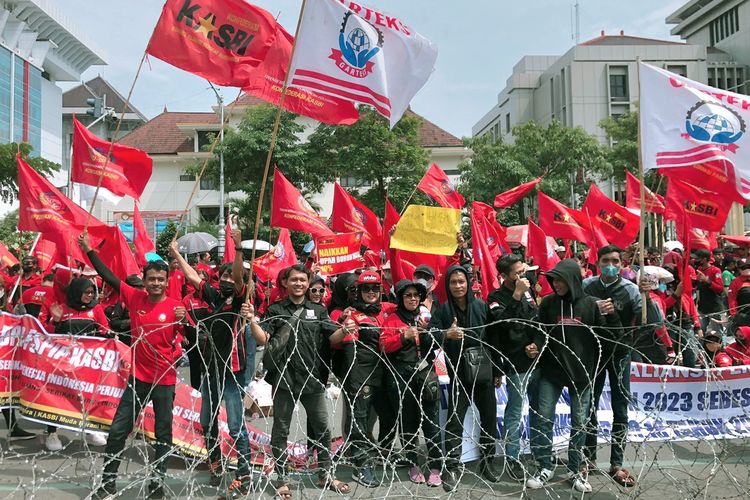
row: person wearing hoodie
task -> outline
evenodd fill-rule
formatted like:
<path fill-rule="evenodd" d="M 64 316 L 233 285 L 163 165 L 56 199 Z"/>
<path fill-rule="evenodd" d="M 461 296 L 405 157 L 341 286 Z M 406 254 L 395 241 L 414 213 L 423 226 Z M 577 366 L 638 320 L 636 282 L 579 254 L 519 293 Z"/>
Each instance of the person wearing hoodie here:
<path fill-rule="evenodd" d="M 734 365 L 750 365 L 750 326 L 742 326 L 737 328 L 734 333 L 735 341 L 727 346 L 726 353 L 732 360 Z"/>
<path fill-rule="evenodd" d="M 703 349 L 704 351 L 701 356 L 701 364 L 703 368 L 720 368 L 733 366 L 733 358 L 724 350 L 723 341 L 721 335 L 713 331 L 706 334 L 703 340 Z"/>
<path fill-rule="evenodd" d="M 455 490 L 459 480 L 459 468 L 462 449 L 463 423 L 466 412 L 473 401 L 479 411 L 481 426 L 480 436 L 481 456 L 479 471 L 485 480 L 492 483 L 500 481 L 492 467 L 497 439 L 496 397 L 492 370 L 477 369 L 475 375 L 485 372 L 485 378 L 465 379 L 470 370 L 462 369 L 460 364 L 468 364 L 464 354 L 467 350 L 483 361 L 478 364 L 483 367 L 490 362 L 490 351 L 486 346 L 484 326 L 487 322 L 487 306 L 482 300 L 476 299 L 470 289 L 471 279 L 463 266 L 450 266 L 445 275 L 445 285 L 447 292 L 447 300 L 431 318 L 428 328 L 433 341 L 444 349 L 448 373 L 451 380 L 448 397 L 448 419 L 445 430 L 446 467 L 442 477 L 443 489 L 448 492 Z M 434 349 L 431 345 L 425 345 L 429 353 Z"/>
<path fill-rule="evenodd" d="M 530 292 L 531 284 L 525 276 L 526 267 L 521 257 L 515 254 L 507 254 L 498 259 L 496 267 L 503 284 L 488 295 L 488 319 L 490 324 L 487 328 L 487 335 L 495 351 L 499 353 L 505 367 L 507 399 L 503 422 L 503 440 L 505 444 L 505 455 L 509 473 L 512 479 L 524 481 L 524 469 L 519 460 L 522 429 L 522 413 L 525 395 L 532 401 L 536 392 L 535 383 L 538 376 L 538 370 L 533 370 L 535 360 L 538 355 L 543 335 L 530 321 L 536 319 L 538 308 Z"/>
<path fill-rule="evenodd" d="M 531 451 L 539 464 L 539 471 L 525 483 L 528 489 L 537 489 L 545 487 L 553 475 L 554 457 L 552 443 L 556 404 L 565 386 L 570 394 L 571 432 L 568 449 L 568 478 L 573 484 L 575 490 L 583 493 L 592 491 L 582 452 L 586 437 L 585 428 L 590 416 L 593 381 L 602 361 L 602 345 L 599 338 L 605 328 L 617 328 L 621 323 L 611 300 L 598 300 L 584 292 L 580 270 L 575 260 L 566 258 L 545 274 L 555 293 L 544 297 L 539 308 L 539 321 L 546 329 L 546 339 L 540 348 L 540 371 L 535 402 L 530 412 L 537 414 L 531 432 Z"/>
<path fill-rule="evenodd" d="M 440 429 L 436 426 L 423 426 L 428 453 L 430 473 L 427 480 L 418 465 L 416 449 L 420 422 L 431 418 L 433 422 L 437 421 L 438 401 L 423 395 L 426 374 L 435 367 L 422 356 L 420 350 L 421 338 L 428 324 L 427 320 L 421 315 L 420 305 L 427 295 L 427 289 L 421 281 L 410 281 L 405 279 L 398 282 L 395 287 L 396 309 L 386 317 L 380 339 L 380 346 L 390 366 L 386 375 L 388 399 L 394 412 L 400 416 L 403 447 L 406 451 L 406 458 L 411 464 L 409 475 L 411 482 L 418 484 L 427 483 L 428 486 L 441 486 L 440 471 L 442 454 L 440 447 Z"/>
<path fill-rule="evenodd" d="M 46 321 L 46 329 L 50 332 L 79 336 L 105 336 L 109 334 L 109 324 L 104 309 L 98 301 L 94 284 L 90 279 L 79 277 L 72 279 L 67 286 L 65 304 L 53 303 L 49 308 L 49 317 L 45 318 L 44 310 L 39 318 L 42 322 Z M 57 427 L 48 424 L 45 445 L 49 451 L 60 451 L 63 447 L 57 433 Z M 100 434 L 85 433 L 85 439 L 90 445 L 101 446 L 106 445 L 106 439 Z"/>

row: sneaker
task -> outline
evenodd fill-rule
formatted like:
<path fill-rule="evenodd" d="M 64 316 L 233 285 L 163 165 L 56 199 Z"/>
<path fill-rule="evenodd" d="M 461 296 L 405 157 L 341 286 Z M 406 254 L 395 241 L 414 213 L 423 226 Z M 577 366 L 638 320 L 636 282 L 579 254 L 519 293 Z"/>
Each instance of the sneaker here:
<path fill-rule="evenodd" d="M 147 498 L 151 500 L 162 499 L 165 495 L 163 486 L 159 483 L 155 482 L 151 482 L 148 489 L 149 493 Z"/>
<path fill-rule="evenodd" d="M 457 488 L 459 481 L 459 474 L 458 470 L 452 469 L 446 469 L 441 478 L 442 482 L 443 490 L 449 493 L 453 491 Z"/>
<path fill-rule="evenodd" d="M 506 470 L 509 477 L 515 481 L 524 482 L 526 474 L 526 470 L 523 465 L 519 462 L 514 460 L 509 460 L 506 465 Z"/>
<path fill-rule="evenodd" d="M 223 479 L 224 472 L 220 460 L 216 460 L 209 463 L 210 478 L 209 482 L 210 486 L 216 487 L 220 486 Z"/>
<path fill-rule="evenodd" d="M 568 479 L 573 485 L 573 487 L 576 491 L 584 493 L 590 493 L 593 489 L 591 485 L 588 481 L 588 474 L 585 470 L 577 473 L 573 472 L 568 472 Z"/>
<path fill-rule="evenodd" d="M 411 482 L 417 484 L 424 484 L 426 481 L 424 475 L 418 466 L 412 466 L 409 471 L 409 477 Z"/>
<path fill-rule="evenodd" d="M 530 478 L 526 481 L 526 487 L 530 489 L 540 489 L 546 486 L 553 474 L 551 470 L 543 468 L 535 475 Z"/>
<path fill-rule="evenodd" d="M 232 499 L 243 498 L 247 496 L 251 489 L 252 485 L 252 477 L 248 475 L 244 476 L 235 478 L 229 486 L 228 489 L 227 499 Z"/>
<path fill-rule="evenodd" d="M 379 483 L 376 478 L 371 467 L 363 467 L 356 470 L 352 475 L 352 479 L 356 482 L 368 488 L 373 488 L 379 486 Z"/>
<path fill-rule="evenodd" d="M 61 441 L 58 436 L 57 432 L 53 432 L 46 435 L 45 442 L 45 446 L 48 451 L 53 451 L 53 452 L 62 450 L 63 446 Z"/>
<path fill-rule="evenodd" d="M 433 487 L 437 487 L 442 485 L 442 481 L 440 475 L 440 471 L 437 469 L 430 469 L 429 475 L 426 481 L 427 486 Z"/>
<path fill-rule="evenodd" d="M 117 494 L 116 485 L 114 482 L 103 482 L 99 488 L 93 492 L 91 494 L 88 498 L 91 500 L 109 500 L 115 498 Z"/>
<path fill-rule="evenodd" d="M 27 431 L 17 426 L 14 426 L 10 433 L 9 437 L 12 441 L 19 440 L 26 440 L 36 438 L 37 434 Z"/>
<path fill-rule="evenodd" d="M 104 446 L 108 443 L 105 435 L 100 433 L 85 433 L 85 442 L 91 446 Z"/>

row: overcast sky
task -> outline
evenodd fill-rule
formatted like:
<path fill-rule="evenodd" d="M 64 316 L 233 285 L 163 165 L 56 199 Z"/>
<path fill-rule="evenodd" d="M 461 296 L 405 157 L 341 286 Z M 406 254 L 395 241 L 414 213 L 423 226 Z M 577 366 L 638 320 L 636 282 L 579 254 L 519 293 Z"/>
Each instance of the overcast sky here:
<path fill-rule="evenodd" d="M 435 73 L 411 103 L 415 111 L 457 136 L 470 136 L 472 125 L 494 105 L 515 63 L 525 55 L 561 55 L 572 47 L 571 13 L 574 0 L 466 0 L 459 2 L 444 0 L 371 0 L 360 2 L 398 16 L 414 29 L 437 44 L 438 56 Z M 82 76 L 86 80 L 100 74 L 126 96 L 138 64 L 163 5 L 162 0 L 55 0 L 55 5 L 101 53 L 109 65 L 92 67 Z M 598 36 L 601 30 L 613 35 L 622 30 L 629 35 L 671 39 L 664 18 L 687 0 L 580 0 L 580 40 L 584 41 Z M 216 101 L 205 80 L 150 57 L 150 66 L 145 67 L 136 85 L 132 101 L 137 108 L 149 118 L 161 113 L 165 106 L 171 111 L 208 111 Z M 256 4 L 276 15 L 283 26 L 293 34 L 302 0 L 256 0 Z M 239 89 L 225 88 L 220 91 L 228 103 L 236 98 Z"/>

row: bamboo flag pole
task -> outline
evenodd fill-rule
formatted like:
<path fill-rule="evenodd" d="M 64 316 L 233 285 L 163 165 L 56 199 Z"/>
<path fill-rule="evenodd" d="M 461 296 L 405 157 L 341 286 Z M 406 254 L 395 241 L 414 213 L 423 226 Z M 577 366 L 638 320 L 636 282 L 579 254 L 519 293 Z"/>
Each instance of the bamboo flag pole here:
<path fill-rule="evenodd" d="M 645 187 L 643 157 L 642 146 L 642 131 L 641 122 L 643 114 L 641 109 L 639 116 L 639 121 L 637 131 L 637 138 L 638 158 L 640 189 L 640 211 L 639 234 L 639 263 L 641 276 L 643 276 L 645 264 L 645 216 L 646 212 L 645 195 Z M 647 322 L 647 296 L 646 292 L 642 292 L 641 324 L 645 325 Z M 640 100 L 642 95 L 641 90 L 640 67 L 641 62 L 640 57 L 636 57 L 638 84 L 639 98 Z"/>
<path fill-rule="evenodd" d="M 114 145 L 117 140 L 117 136 L 124 118 L 137 81 L 148 53 L 145 50 L 141 59 L 136 73 L 124 103 L 120 118 L 117 123 L 109 149 L 106 158 L 105 163 L 102 168 L 93 198 L 91 202 L 83 232 L 86 233 L 101 186 L 105 171 L 109 163 Z"/>
<path fill-rule="evenodd" d="M 277 140 L 280 123 L 281 115 L 291 75 L 290 74 L 301 26 L 306 4 L 306 0 L 302 0 L 299 17 L 295 31 L 294 40 L 288 65 L 286 71 L 285 79 L 281 91 L 280 99 L 278 104 L 268 153 L 266 159 L 261 184 L 254 228 L 253 243 L 251 254 L 251 264 L 246 295 L 246 302 L 249 298 L 252 290 L 253 270 L 252 264 L 256 257 L 256 250 L 259 231 L 266 188 L 270 166 Z"/>

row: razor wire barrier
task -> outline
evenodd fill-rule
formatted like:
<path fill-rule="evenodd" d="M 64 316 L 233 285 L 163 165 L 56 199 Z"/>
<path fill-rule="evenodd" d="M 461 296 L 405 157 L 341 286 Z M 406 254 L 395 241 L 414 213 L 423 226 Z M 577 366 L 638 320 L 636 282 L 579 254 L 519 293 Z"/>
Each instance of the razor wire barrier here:
<path fill-rule="evenodd" d="M 673 498 L 749 498 L 747 442 L 750 431 L 750 368 L 691 369 L 670 365 L 636 364 L 631 373 L 631 396 L 629 403 L 630 427 L 624 465 L 638 481 L 634 487 L 624 488 L 607 476 L 610 426 L 607 389 L 599 410 L 600 420 L 597 469 L 588 470 L 593 494 L 616 498 L 656 498 L 668 494 Z M 500 429 L 495 440 L 497 452 L 493 465 L 501 480 L 498 484 L 486 480 L 473 464 L 479 444 L 474 436 L 481 425 L 476 410 L 468 410 L 460 437 L 445 434 L 449 392 L 472 394 L 477 387 L 463 385 L 457 376 L 449 383 L 440 381 L 440 474 L 444 473 L 451 450 L 443 447 L 450 438 L 458 438 L 466 462 L 460 469 L 460 482 L 453 493 L 411 482 L 403 444 L 414 443 L 422 473 L 429 474 L 425 431 L 428 416 L 404 414 L 408 400 L 423 402 L 427 384 L 414 372 L 407 378 L 397 371 L 386 355 L 356 341 L 353 350 L 364 349 L 381 358 L 385 380 L 399 380 L 397 396 L 381 390 L 377 395 L 397 402 L 391 435 L 380 435 L 381 428 L 373 415 L 363 429 L 359 420 L 344 417 L 361 392 L 348 392 L 342 388 L 358 365 L 345 366 L 342 377 L 331 374 L 326 385 L 327 426 L 331 433 L 331 476 L 350 484 L 352 497 L 370 498 L 501 497 L 562 498 L 581 497 L 582 493 L 573 490 L 564 473 L 570 434 L 569 418 L 565 415 L 566 392 L 558 402 L 553 424 L 555 474 L 545 488 L 531 490 L 522 482 L 509 479 Z M 59 424 L 65 441 L 63 450 L 49 453 L 39 439 L 32 442 L 1 441 L 0 460 L 20 479 L 1 483 L 0 497 L 36 496 L 57 489 L 88 493 L 100 485 L 106 448 L 86 443 L 87 427 Z M 221 485 L 209 486 L 208 454 L 212 451 L 201 448 L 200 393 L 189 388 L 185 354 L 178 359 L 178 387 L 174 401 L 173 430 L 185 425 L 184 434 L 173 433 L 164 480 L 168 498 L 230 497 L 227 488 L 234 475 L 236 449 L 226 430 L 226 407 L 218 405 L 207 418 L 219 421 L 218 447 L 225 472 Z M 61 390 L 51 372 L 71 361 L 64 356 L 51 362 L 21 353 L 36 341 L 0 341 L 1 346 L 13 345 L 0 359 L 15 369 L 19 358 L 25 363 L 9 381 L 3 370 L 11 399 L 22 377 L 36 378 L 38 393 L 23 391 L 24 399 L 13 401 L 19 421 L 49 422 L 27 411 Z M 323 443 L 311 440 L 301 406 L 297 403 L 290 425 L 288 448 L 291 490 L 294 498 L 334 498 L 339 494 L 316 487 L 318 449 Z M 148 417 L 141 417 L 124 450 L 118 455 L 122 460 L 117 485 L 121 497 L 147 495 L 150 482 L 154 479 L 153 433 L 143 426 Z M 275 494 L 277 485 L 269 442 L 273 418 L 250 414 L 243 405 L 242 413 L 249 435 L 252 468 L 249 498 Z M 212 362 L 204 349 L 211 346 L 211 336 L 202 320 L 196 328 L 205 346 L 193 345 L 184 349 L 199 349 L 203 381 L 217 378 L 203 393 L 224 392 L 231 382 L 243 388 L 243 398 L 250 383 L 262 384 L 255 376 L 256 365 L 263 371 L 260 349 L 251 373 L 232 374 L 231 367 Z M 523 394 L 533 390 L 533 373 L 541 369 L 540 360 L 560 349 L 577 359 L 579 354 L 547 334 L 552 326 L 526 320 L 504 320 L 481 326 L 518 323 L 535 330 L 546 339 L 528 372 L 520 375 L 518 391 Z M 350 480 L 357 466 L 351 459 L 347 425 L 355 426 L 358 435 L 364 435 L 379 486 L 368 489 Z M 83 421 L 99 419 L 89 391 L 92 379 L 76 378 L 82 370 L 67 370 L 69 380 L 63 392 L 70 400 L 78 397 Z M 528 479 L 538 470 L 528 450 L 529 420 L 549 418 L 526 408 L 518 426 L 503 432 L 522 431 L 520 462 Z M 40 332 L 27 333 L 52 342 L 63 338 L 73 346 L 86 340 Z M 508 379 L 507 359 L 486 339 L 481 339 L 485 349 L 502 362 Z M 599 344 L 595 373 L 606 363 L 597 330 L 588 328 Z M 494 390 L 499 409 L 507 399 L 507 385 Z M 403 430 L 408 417 L 417 417 L 416 437 Z M 637 382 L 650 389 L 646 397 L 632 380 L 644 379 L 645 372 L 653 375 L 651 381 Z M 305 365 L 307 383 L 314 378 L 314 367 Z M 694 341 L 682 345 L 682 350 L 703 348 Z M 452 366 L 446 355 L 447 372 L 456 373 L 461 366 Z M 504 414 L 498 409 L 495 421 L 502 428 Z M 47 412 L 65 415 L 65 408 L 48 408 Z M 4 329 L 2 337 L 19 334 Z M 329 362 L 318 353 L 317 363 Z M 96 359 L 96 347 L 87 354 Z M 593 389 L 593 377 L 586 386 Z"/>

